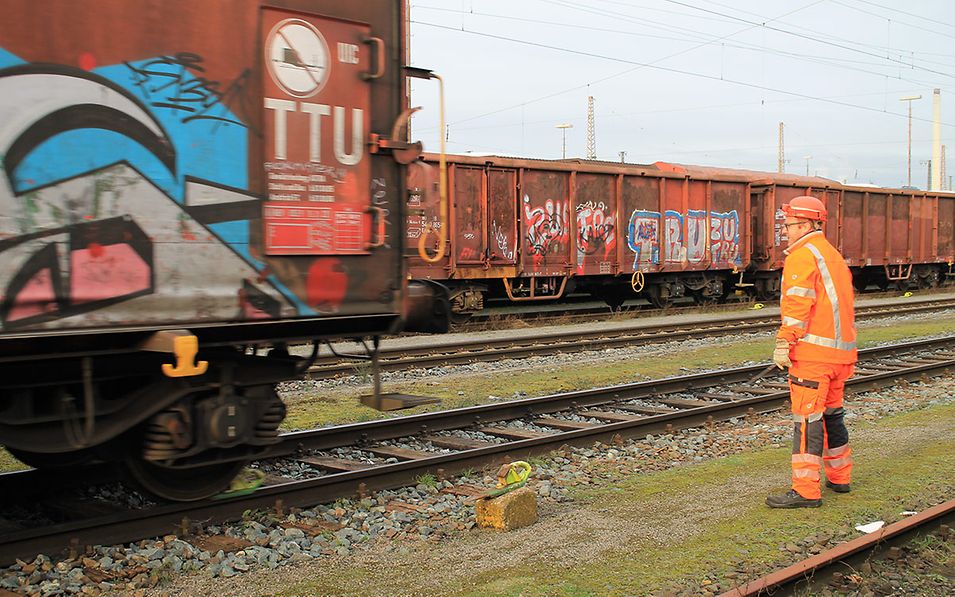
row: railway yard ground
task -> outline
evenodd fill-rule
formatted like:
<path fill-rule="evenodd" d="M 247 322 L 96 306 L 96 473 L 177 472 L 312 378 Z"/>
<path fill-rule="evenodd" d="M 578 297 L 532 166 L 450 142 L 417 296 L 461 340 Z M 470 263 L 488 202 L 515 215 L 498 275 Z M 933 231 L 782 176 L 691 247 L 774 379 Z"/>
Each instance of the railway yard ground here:
<path fill-rule="evenodd" d="M 47 596 L 59 590 L 156 595 L 315 595 L 488 595 L 715 595 L 861 535 L 854 526 L 879 520 L 890 523 L 955 497 L 955 374 L 907 381 L 849 396 L 847 418 L 856 459 L 852 494 L 825 492 L 823 508 L 781 511 L 764 507 L 765 495 L 786 491 L 792 421 L 780 410 L 634 439 L 564 448 L 529 460 L 541 519 L 535 525 L 506 533 L 476 529 L 473 505 L 454 488 L 493 485 L 490 469 L 446 478 L 424 475 L 414 485 L 291 512 L 248 511 L 241 521 L 210 530 L 246 540 L 247 548 L 203 551 L 172 536 L 98 551 L 65 563 L 41 557 L 0 572 L 0 589 Z M 455 408 L 766 362 L 772 350 L 771 331 L 648 344 L 639 346 L 384 373 L 385 390 L 441 397 L 442 404 L 408 412 Z M 819 594 L 896 595 L 948 595 L 955 591 L 955 533 L 920 539 L 894 567 L 871 562 L 856 570 L 847 571 Z M 367 391 L 368 375 L 360 366 L 351 377 L 287 383 L 282 393 L 290 408 L 286 429 L 307 429 L 386 416 L 359 405 L 355 397 Z M 898 315 L 859 322 L 860 347 L 955 334 L 955 308 L 936 312 Z M 453 337 L 397 339 L 388 343 L 408 345 L 454 341 Z M 305 534 L 300 527 L 311 520 L 325 525 L 322 534 Z M 78 582 L 92 570 L 108 581 Z M 580 324 L 590 328 L 627 325 L 617 322 Z M 40 573 L 46 568 L 62 572 L 55 581 Z M 665 316 L 704 319 L 718 315 L 704 314 Z M 4 453 L 6 470 L 18 466 Z M 638 320 L 648 326 L 661 317 Z M 130 577 L 115 572 L 135 568 Z"/>
<path fill-rule="evenodd" d="M 955 431 L 955 379 L 950 377 L 927 384 L 913 384 L 856 398 L 850 423 L 859 464 L 852 494 L 846 496 L 825 492 L 823 509 L 772 512 L 762 504 L 766 495 L 788 486 L 788 443 L 791 424 L 777 413 L 763 416 L 742 425 L 731 423 L 650 438 L 620 446 L 599 445 L 536 461 L 541 518 L 535 525 L 507 533 L 456 528 L 451 516 L 438 515 L 444 524 L 431 523 L 428 516 L 418 517 L 417 530 L 401 531 L 405 538 L 370 541 L 368 547 L 275 571 L 261 570 L 228 579 L 211 579 L 206 574 L 177 579 L 150 594 L 306 595 L 319 594 L 404 595 L 596 595 L 605 594 L 712 595 L 861 534 L 853 526 L 877 520 L 897 521 L 903 511 L 917 511 L 955 496 L 955 450 L 950 439 Z M 920 569 L 891 570 L 878 578 L 869 575 L 858 585 L 860 594 L 949 595 L 955 583 L 955 538 L 931 548 Z M 852 593 L 851 587 L 835 586 L 832 594 Z"/>

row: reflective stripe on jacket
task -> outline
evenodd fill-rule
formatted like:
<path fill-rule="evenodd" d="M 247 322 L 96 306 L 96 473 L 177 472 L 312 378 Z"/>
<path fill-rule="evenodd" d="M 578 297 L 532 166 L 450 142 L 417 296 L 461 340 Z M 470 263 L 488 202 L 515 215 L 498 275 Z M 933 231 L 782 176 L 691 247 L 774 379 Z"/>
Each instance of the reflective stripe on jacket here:
<path fill-rule="evenodd" d="M 822 231 L 815 231 L 801 238 L 786 251 L 781 290 L 781 312 L 782 324 L 777 336 L 795 344 L 790 354 L 792 361 L 800 360 L 846 364 L 857 362 L 856 335 L 854 324 L 854 297 L 851 273 L 840 253 L 828 242 Z"/>

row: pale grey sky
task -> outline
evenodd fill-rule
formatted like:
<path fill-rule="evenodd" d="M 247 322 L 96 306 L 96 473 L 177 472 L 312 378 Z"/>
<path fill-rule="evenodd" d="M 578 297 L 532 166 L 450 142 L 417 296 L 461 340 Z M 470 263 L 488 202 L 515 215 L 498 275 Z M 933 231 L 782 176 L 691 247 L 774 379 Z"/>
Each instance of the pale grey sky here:
<path fill-rule="evenodd" d="M 587 96 L 595 97 L 597 158 L 617 161 L 621 150 L 632 164 L 663 161 L 775 171 L 777 163 L 778 122 L 784 122 L 787 172 L 816 174 L 830 178 L 897 187 L 906 184 L 907 105 L 898 98 L 921 93 L 923 99 L 913 102 L 912 184 L 926 188 L 926 160 L 931 158 L 933 88 L 942 89 L 942 142 L 949 146 L 949 173 L 955 176 L 955 3 L 948 0 L 516 0 L 411 0 L 412 65 L 433 69 L 445 78 L 448 152 L 494 153 L 543 158 L 561 157 L 561 122 L 574 125 L 567 132 L 567 157 L 586 156 Z M 413 135 L 431 151 L 438 151 L 438 107 L 436 82 L 414 81 L 411 102 L 425 108 L 413 118 Z"/>

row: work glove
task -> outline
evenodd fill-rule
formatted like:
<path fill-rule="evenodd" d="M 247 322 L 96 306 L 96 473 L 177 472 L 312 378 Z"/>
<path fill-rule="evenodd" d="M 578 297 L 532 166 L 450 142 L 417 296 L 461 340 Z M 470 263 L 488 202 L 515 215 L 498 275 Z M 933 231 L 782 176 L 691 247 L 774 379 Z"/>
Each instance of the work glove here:
<path fill-rule="evenodd" d="M 782 338 L 776 338 L 776 346 L 773 355 L 773 360 L 776 366 L 780 369 L 784 369 L 790 367 L 792 363 L 789 355 L 790 351 L 790 345 L 788 341 Z"/>

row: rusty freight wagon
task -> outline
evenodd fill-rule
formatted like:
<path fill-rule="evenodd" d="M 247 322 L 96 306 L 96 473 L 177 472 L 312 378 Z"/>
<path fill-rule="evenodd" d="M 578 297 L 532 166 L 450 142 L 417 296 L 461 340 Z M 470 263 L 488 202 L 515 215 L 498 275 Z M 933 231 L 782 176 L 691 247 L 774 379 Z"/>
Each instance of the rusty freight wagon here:
<path fill-rule="evenodd" d="M 933 191 L 919 191 L 850 186 L 843 186 L 837 203 L 829 203 L 826 208 L 837 213 L 839 236 L 839 247 L 852 271 L 855 285 L 861 290 L 871 283 L 884 289 L 892 285 L 901 288 L 933 288 L 955 277 L 952 267 L 955 256 L 955 194 Z"/>
<path fill-rule="evenodd" d="M 627 165 L 577 160 L 548 161 L 500 157 L 452 156 L 447 159 L 448 203 L 443 211 L 436 187 L 436 157 L 430 155 L 428 161 L 414 164 L 410 172 L 406 241 L 409 275 L 445 288 L 454 314 L 465 315 L 481 308 L 486 297 L 505 296 L 514 301 L 555 299 L 573 290 L 586 291 L 616 306 L 637 293 L 660 306 L 677 297 L 690 296 L 701 302 L 721 299 L 731 289 L 750 259 L 750 183 L 741 177 L 716 171 L 700 173 L 672 164 Z M 448 234 L 438 234 L 444 225 Z"/>
<path fill-rule="evenodd" d="M 37 466 L 63 465 L 87 458 L 121 459 L 143 487 L 171 499 L 197 499 L 220 491 L 249 458 L 275 440 L 285 409 L 273 386 L 302 373 L 308 360 L 288 356 L 286 342 L 344 337 L 376 336 L 399 327 L 408 292 L 401 256 L 404 168 L 395 158 L 415 147 L 389 137 L 406 117 L 404 54 L 406 6 L 402 0 L 343 2 L 328 0 L 224 0 L 213 4 L 183 0 L 42 2 L 7 0 L 0 26 L 0 405 L 0 443 L 24 461 Z"/>
<path fill-rule="evenodd" d="M 744 278 L 744 286 L 750 283 L 755 294 L 761 298 L 777 297 L 779 290 L 779 276 L 785 257 L 783 251 L 788 243 L 782 206 L 799 195 L 813 195 L 827 205 L 828 217 L 825 232 L 828 240 L 840 250 L 852 272 L 854 285 L 860 291 L 871 285 L 884 289 L 893 286 L 900 289 L 933 288 L 953 278 L 952 262 L 955 257 L 955 241 L 953 237 L 953 217 L 955 213 L 955 196 L 951 193 L 846 185 L 824 178 L 736 170 L 740 177 L 750 182 L 752 197 L 753 252 L 751 265 Z M 697 171 L 713 171 L 713 168 L 687 167 Z"/>

